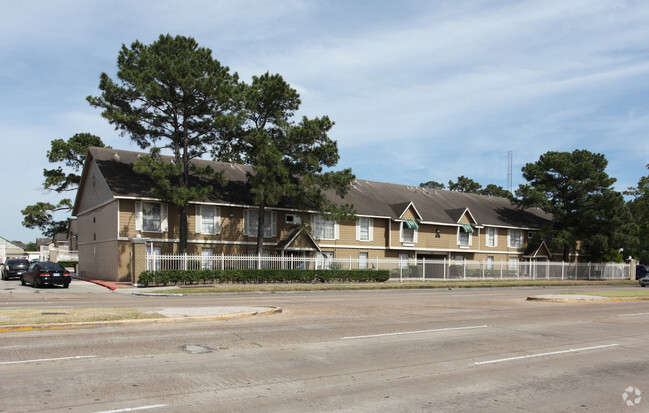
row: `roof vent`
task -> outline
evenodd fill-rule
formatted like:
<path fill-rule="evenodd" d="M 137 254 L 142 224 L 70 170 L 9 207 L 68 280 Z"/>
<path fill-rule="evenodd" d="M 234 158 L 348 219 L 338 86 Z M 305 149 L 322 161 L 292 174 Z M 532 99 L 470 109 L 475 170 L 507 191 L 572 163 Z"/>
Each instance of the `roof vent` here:
<path fill-rule="evenodd" d="M 120 155 L 117 153 L 116 152 L 113 156 L 113 158 L 117 160 L 118 162 L 120 159 Z"/>

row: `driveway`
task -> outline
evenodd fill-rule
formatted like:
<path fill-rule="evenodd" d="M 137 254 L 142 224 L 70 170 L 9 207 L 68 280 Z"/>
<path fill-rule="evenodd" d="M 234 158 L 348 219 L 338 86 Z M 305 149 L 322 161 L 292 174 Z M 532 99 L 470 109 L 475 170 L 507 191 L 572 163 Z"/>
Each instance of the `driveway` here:
<path fill-rule="evenodd" d="M 91 293 L 100 294 L 105 294 L 113 292 L 105 287 L 88 282 L 76 279 L 73 279 L 68 289 L 58 286 L 48 286 L 39 288 L 35 288 L 29 285 L 23 287 L 19 279 L 11 280 L 4 280 L 0 281 L 0 294 L 44 294 L 48 295 L 69 294 L 87 294 Z"/>

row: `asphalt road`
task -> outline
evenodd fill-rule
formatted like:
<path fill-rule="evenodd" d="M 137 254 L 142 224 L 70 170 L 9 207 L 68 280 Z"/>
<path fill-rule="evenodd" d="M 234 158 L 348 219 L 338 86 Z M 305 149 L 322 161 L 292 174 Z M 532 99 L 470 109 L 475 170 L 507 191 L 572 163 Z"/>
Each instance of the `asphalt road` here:
<path fill-rule="evenodd" d="M 0 295 L 1 308 L 93 306 L 132 306 L 136 308 L 210 306 L 280 306 L 282 314 L 228 321 L 116 327 L 81 330 L 14 332 L 0 334 L 0 412 L 64 411 L 77 412 L 146 411 L 157 412 L 290 411 L 465 411 L 478 412 L 529 411 L 588 411 L 592 412 L 649 411 L 649 330 L 649 302 L 608 303 L 550 303 L 525 301 L 526 296 L 572 290 L 576 288 L 415 290 L 229 295 L 189 297 L 135 297 L 92 288 L 91 294 L 74 291 L 74 282 L 68 291 L 58 290 L 15 292 Z"/>

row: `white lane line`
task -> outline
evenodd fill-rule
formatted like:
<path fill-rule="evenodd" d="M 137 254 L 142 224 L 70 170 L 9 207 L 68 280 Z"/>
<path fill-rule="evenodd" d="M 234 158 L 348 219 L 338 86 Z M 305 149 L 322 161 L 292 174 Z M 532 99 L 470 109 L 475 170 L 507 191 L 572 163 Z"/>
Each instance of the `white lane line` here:
<path fill-rule="evenodd" d="M 491 360 L 471 363 L 474 365 L 478 365 L 491 364 L 510 361 L 524 359 L 555 355 L 567 353 L 585 351 L 612 347 L 619 346 L 619 344 L 609 344 L 605 345 L 581 348 L 564 350 L 552 352 L 543 353 L 513 357 L 494 360 Z"/>
<path fill-rule="evenodd" d="M 425 333 L 438 332 L 472 329 L 485 328 L 489 326 L 485 325 L 481 325 L 479 326 L 458 327 L 454 328 L 447 328 L 428 330 L 411 331 L 379 334 L 372 335 L 358 336 L 344 337 L 340 340 L 370 338 L 390 336 Z"/>
<path fill-rule="evenodd" d="M 99 412 L 94 412 L 97 413 L 116 413 L 127 412 L 143 410 L 158 408 L 160 408 L 168 406 L 168 404 L 160 404 L 158 405 L 153 405 L 143 406 L 131 408 L 126 408 L 114 410 L 105 411 Z"/>
<path fill-rule="evenodd" d="M 44 359 L 24 360 L 20 361 L 16 361 L 0 362 L 0 365 L 16 364 L 29 363 L 41 362 L 50 361 L 69 360 L 80 359 L 90 358 L 94 358 L 97 356 L 73 356 L 71 357 L 52 358 Z"/>
<path fill-rule="evenodd" d="M 645 315 L 649 315 L 649 313 L 645 312 L 646 313 L 638 313 L 628 314 L 624 314 L 616 315 L 619 317 L 627 317 L 634 316 Z"/>

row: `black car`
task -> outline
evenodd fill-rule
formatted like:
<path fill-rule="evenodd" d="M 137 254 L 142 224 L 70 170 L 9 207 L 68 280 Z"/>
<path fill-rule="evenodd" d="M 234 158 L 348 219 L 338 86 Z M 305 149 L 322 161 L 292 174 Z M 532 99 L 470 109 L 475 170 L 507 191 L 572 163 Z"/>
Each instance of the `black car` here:
<path fill-rule="evenodd" d="M 638 280 L 648 275 L 649 275 L 649 271 L 646 265 L 636 265 L 636 280 Z"/>
<path fill-rule="evenodd" d="M 3 267 L 1 276 L 2 280 L 7 280 L 11 278 L 20 278 L 23 273 L 29 269 L 29 261 L 24 258 L 8 258 L 5 263 Z"/>
<path fill-rule="evenodd" d="M 36 262 L 29 267 L 29 270 L 23 273 L 21 277 L 21 281 L 22 285 L 30 284 L 35 288 L 46 285 L 61 285 L 67 289 L 71 281 L 70 273 L 63 267 L 60 264 L 52 262 Z"/>
<path fill-rule="evenodd" d="M 649 285 L 649 276 L 645 276 L 639 280 L 639 283 L 641 287 L 647 287 L 645 286 Z"/>

